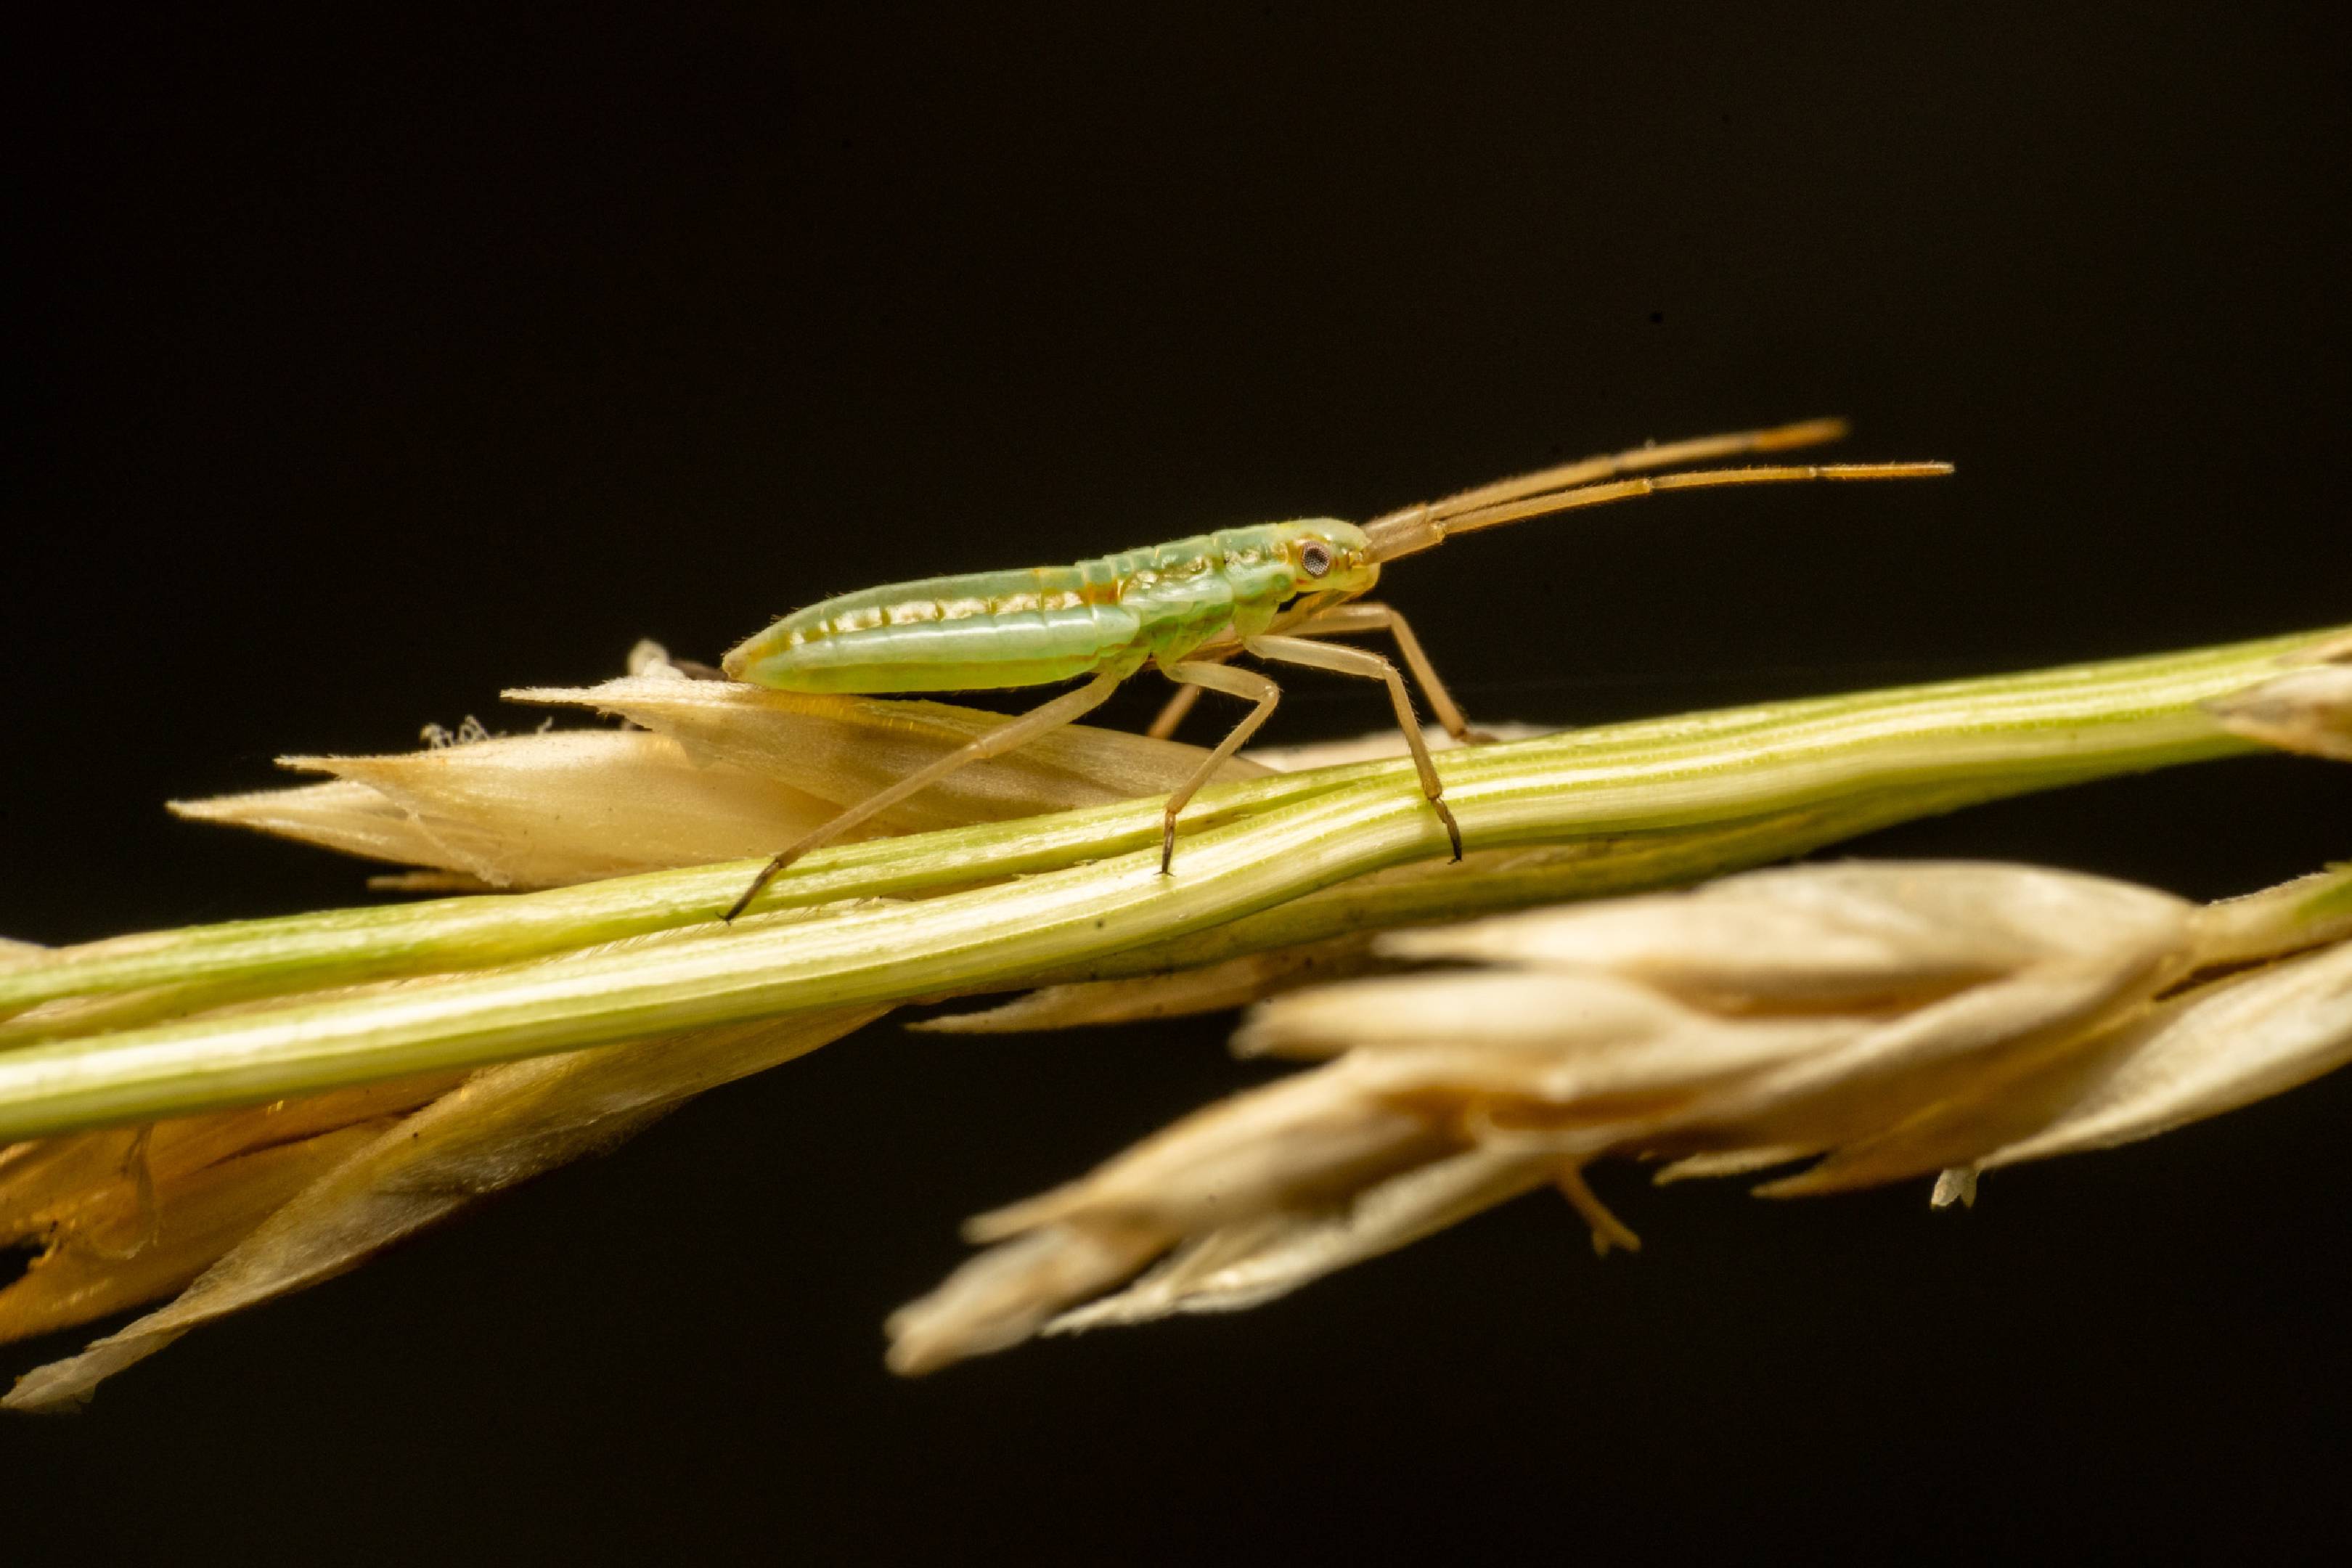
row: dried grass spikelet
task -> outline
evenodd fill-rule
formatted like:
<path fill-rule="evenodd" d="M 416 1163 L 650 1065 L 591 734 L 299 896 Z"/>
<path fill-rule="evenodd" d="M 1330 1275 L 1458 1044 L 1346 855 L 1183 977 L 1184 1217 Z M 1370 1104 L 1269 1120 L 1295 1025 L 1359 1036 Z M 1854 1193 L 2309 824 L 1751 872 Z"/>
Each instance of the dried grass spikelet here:
<path fill-rule="evenodd" d="M 477 737 L 390 757 L 286 757 L 282 766 L 333 775 L 331 783 L 172 803 L 177 816 L 275 834 L 422 871 L 379 882 L 413 890 L 525 889 L 766 855 L 797 839 L 843 808 L 1003 721 L 1003 715 L 937 702 L 787 694 L 681 676 L 657 647 L 640 644 L 632 676 L 584 689 L 530 689 L 509 693 L 516 701 L 597 710 L 638 727 Z M 1089 726 L 1072 726 L 1016 752 L 971 765 L 850 834 L 851 841 L 1098 805 L 1171 790 L 1200 765 L 1202 748 Z M 1234 759 L 1218 774 L 1223 781 L 1260 775 L 1266 768 Z"/>
<path fill-rule="evenodd" d="M 493 889 L 540 888 L 767 853 L 834 813 L 833 804 L 740 769 L 699 763 L 676 741 L 643 731 L 575 731 L 494 738 L 387 757 L 285 757 L 281 766 L 334 775 L 334 783 L 173 804 L 174 813 L 187 818 L 259 829 L 370 858 L 457 873 Z"/>
<path fill-rule="evenodd" d="M 827 1043 L 879 1015 L 868 1007 L 716 1029 L 278 1102 L 268 1106 L 0 1148 L 0 1242 L 37 1247 L 31 1268 L 0 1293 L 0 1342 L 58 1330 L 187 1288 L 171 1305 L 22 1380 L 5 1405 L 31 1411 L 78 1405 L 101 1381 L 205 1322 L 325 1279 L 489 1193 L 622 1140 L 694 1094 Z M 893 776 L 1001 721 L 1001 716 L 942 704 L 791 698 L 685 677 L 656 646 L 639 645 L 629 678 L 581 692 L 531 691 L 528 700 L 595 707 L 625 718 L 633 727 L 491 737 L 475 722 L 415 753 L 373 758 L 286 758 L 286 765 L 333 774 L 323 784 L 173 805 L 182 816 L 260 829 L 419 870 L 398 886 L 493 889 L 534 888 L 767 854 Z M 982 763 L 870 825 L 864 837 L 1077 806 L 1166 789 L 1198 767 L 1200 748 L 1079 728 L 1033 752 Z M 169 995 L 141 992 L 45 1004 L 5 1026 L 25 1038 L 68 1036 L 171 1009 Z M 1236 762 L 1227 778 L 1266 771 Z"/>
<path fill-rule="evenodd" d="M 2352 760 L 2352 647 L 2347 647 L 2331 662 L 2298 669 L 2207 705 L 2228 728 L 2247 737 L 2285 750 L 2340 760 Z"/>
<path fill-rule="evenodd" d="M 908 1319 L 901 1364 L 918 1365 L 1018 1337 L 1045 1316 L 1173 1252 L 1147 1281 L 1088 1311 L 1135 1316 L 1259 1298 L 1550 1180 L 1593 1220 L 1597 1238 L 1633 1244 L 1583 1186 L 1580 1152 L 1610 1119 L 1658 1114 L 1686 1085 L 1647 1082 L 1638 1049 L 1591 1081 L 1503 1071 L 1475 1050 L 1349 1048 L 1256 1121 L 1213 1111 L 1139 1152 L 1126 1184 L 1089 1184 L 995 1217 L 1007 1243 L 968 1275 L 960 1332 L 952 1312 Z M 727 1028 L 483 1070 L 414 1111 L 347 1104 L 341 1124 L 241 1143 L 211 1118 L 187 1119 L 219 1153 L 158 1174 L 163 1131 L 56 1141 L 0 1158 L 0 1194 L 15 1181 L 33 1233 L 60 1241 L 78 1224 L 88 1247 L 61 1250 L 26 1295 L 0 1301 L 65 1319 L 89 1283 L 118 1306 L 216 1259 L 180 1300 L 19 1385 L 16 1408 L 53 1407 L 194 1325 L 324 1277 L 480 1194 L 614 1141 L 688 1094 L 822 1042 Z M 930 704 L 783 698 L 690 681 L 660 657 L 633 665 L 633 679 L 585 691 L 520 694 L 621 712 L 649 730 L 484 740 L 419 758 L 341 760 L 331 783 L 195 810 L 424 867 L 431 886 L 523 887 L 768 850 L 829 810 L 996 723 L 996 716 Z M 1191 773 L 1198 750 L 1081 729 L 968 773 L 880 827 L 938 826 L 1156 793 Z M 1808 1047 L 1850 1047 L 1878 1022 L 1832 1007 L 1717 1012 L 1596 971 L 1582 977 L 1597 1017 L 1617 1007 L 1617 1035 L 1593 1034 L 1591 1055 L 1645 1038 L 1696 1078 L 1706 1053 L 1800 1068 Z M 247 994 L 215 984 L 200 995 L 134 977 L 115 989 L 52 992 L 0 1026 L 50 1041 L 211 1007 Z M 1969 1016 L 1979 1037 L 2034 1013 L 2062 1044 L 2067 1014 L 2055 984 Z M 1675 1167 L 1692 1174 L 1812 1152 L 1716 1128 L 1723 1144 Z M 1204 973 L 1224 1003 L 1304 977 L 1296 945 L 1285 962 Z M 2172 722 L 2111 753 L 2180 760 L 2210 743 L 2210 722 Z M 2073 1006 L 2094 1014 L 2139 984 L 2092 967 L 2075 979 Z M 1357 938 L 1323 955 L 1365 968 L 1411 962 Z M 1064 979 L 1150 973 L 1097 954 L 1056 973 Z M 2320 1047 L 2283 1044 L 2261 1081 L 2308 1067 Z M 2049 1089 L 2052 1053 L 2020 1049 L 2018 1079 Z M 1204 963 L 1201 932 L 1176 941 L 1152 962 Z M 2139 1123 L 2107 1113 L 2082 1135 L 2106 1138 Z M 1996 993 L 2001 981 L 1961 977 L 1948 996 Z M 449 980 L 428 964 L 396 971 L 426 986 Z M 2234 962 L 2263 963 L 2271 950 L 2241 939 Z M 296 973 L 315 945 L 268 957 Z M 172 932 L 103 943 L 122 955 Z M 0 973 L 36 960 L 0 945 Z M 1060 1000 L 1099 1008 L 1105 991 Z M 2157 1074 L 2177 1090 L 2195 1071 Z M 300 984 L 256 1005 L 284 1006 Z M 1198 1005 L 1200 986 L 1163 1005 Z"/>
<path fill-rule="evenodd" d="M 1497 918 L 1381 941 L 1391 958 L 1480 964 L 1332 984 L 1262 1003 L 1237 1038 L 1241 1050 L 1319 1060 L 1322 1066 L 1197 1112 L 1064 1188 L 972 1221 L 971 1238 L 997 1244 L 890 1321 L 892 1366 L 914 1373 L 1047 1331 L 1254 1305 L 1538 1186 L 1556 1185 L 1588 1219 L 1598 1248 L 1636 1244 L 1585 1185 L 1584 1167 L 1609 1155 L 1666 1161 L 1663 1177 L 1726 1174 L 1816 1159 L 1765 1193 L 1822 1193 L 1948 1170 L 1939 1197 L 1968 1192 L 1977 1169 L 2119 1141 L 2231 1108 L 2332 1068 L 2352 1047 L 2352 871 L 2207 908 L 2119 881 L 2008 865 L 1855 863 L 1753 872 L 1695 890 Z"/>
<path fill-rule="evenodd" d="M 2120 1032 L 2074 1099 L 2042 1128 L 1976 1160 L 1974 1168 L 1986 1169 L 2130 1142 L 2285 1091 L 2341 1066 L 2352 1054 L 2352 942 L 2339 942 L 2316 952 L 2216 981 L 2168 1001 L 2143 1020 Z"/>
<path fill-rule="evenodd" d="M 482 1070 L 409 1115 L 363 1121 L 290 1149 L 317 1152 L 317 1157 L 289 1161 L 271 1149 L 199 1173 L 197 1180 L 237 1192 L 242 1223 L 179 1299 L 69 1357 L 27 1373 L 0 1405 L 22 1412 L 78 1406 L 105 1378 L 160 1351 L 195 1327 L 342 1273 L 398 1239 L 447 1218 L 490 1194 L 622 1142 L 699 1092 L 804 1054 L 861 1026 L 881 1011 L 869 1008 L 829 1012 L 527 1060 Z M 182 1211 L 166 1200 L 158 1250 L 187 1229 L 194 1246 L 216 1239 L 219 1229 L 175 1224 Z M 0 1294 L 0 1323 L 11 1323 L 11 1302 L 37 1275 Z M 271 1158 L 293 1167 L 261 1177 L 242 1165 Z M 63 1317 L 74 1322 L 98 1314 L 87 1311 Z"/>
<path fill-rule="evenodd" d="M 31 1142 L 0 1150 L 0 1246 L 38 1242 L 40 1249 L 23 1276 L 0 1291 L 0 1342 L 32 1337 L 138 1304 L 183 1287 L 286 1201 L 409 1111 L 455 1087 L 458 1075 L 440 1074 L 286 1101 L 255 1109 Z"/>
<path fill-rule="evenodd" d="M 775 692 L 737 683 L 635 677 L 587 689 L 520 689 L 505 694 L 512 701 L 593 709 L 666 735 L 703 764 L 739 768 L 841 806 L 862 800 L 1006 721 L 1003 714 L 929 700 Z M 1088 725 L 1068 725 L 1004 755 L 964 768 L 878 817 L 893 832 L 905 833 L 1042 814 L 1167 793 L 1189 778 L 1206 753 L 1199 747 Z M 1227 763 L 1216 777 L 1227 781 L 1259 776 L 1267 769 L 1237 760 Z"/>
<path fill-rule="evenodd" d="M 2287 660 L 2295 667 L 2267 680 L 2206 702 L 2205 707 L 2232 731 L 2268 745 L 2335 760 L 2352 760 L 2352 636 L 2319 643 Z"/>

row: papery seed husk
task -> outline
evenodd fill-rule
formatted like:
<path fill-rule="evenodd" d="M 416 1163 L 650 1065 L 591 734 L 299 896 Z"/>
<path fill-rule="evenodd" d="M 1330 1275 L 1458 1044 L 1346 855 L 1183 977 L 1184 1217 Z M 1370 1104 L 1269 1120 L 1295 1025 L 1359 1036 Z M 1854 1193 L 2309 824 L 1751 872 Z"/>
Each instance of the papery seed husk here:
<path fill-rule="evenodd" d="M 1599 1007 L 1570 1005 L 1565 1029 L 1555 1008 L 1549 1026 L 1505 1048 L 1475 1037 L 1367 1046 L 1324 1068 L 1228 1100 L 1186 1119 L 1069 1186 L 974 1220 L 966 1229 L 975 1241 L 1019 1239 L 976 1261 L 914 1310 L 892 1364 L 916 1370 L 1026 1337 L 1052 1311 L 1181 1238 L 1191 1238 L 1178 1257 L 1119 1303 L 1068 1318 L 1065 1327 L 1180 1310 L 1222 1310 L 1280 1293 L 1551 1179 L 1576 1157 L 1606 1147 L 1615 1131 L 1484 1131 L 1459 1123 L 1462 1104 L 1571 1104 L 1598 1074 L 1624 1115 L 1628 1082 L 1606 1079 L 1612 1058 L 1644 1087 L 1682 1080 L 1661 1059 L 1687 1073 L 1692 1048 L 1677 1038 L 1658 1050 L 1623 1047 L 1623 1028 L 1592 1027 Z M 1709 1037 L 1702 1050 L 1753 1063 L 1761 1040 L 1821 1039 L 1823 1021 L 1723 1024 L 1598 976 L 1487 975 L 1434 977 L 1442 983 L 1508 981 L 1521 988 L 1496 1017 L 1525 1021 L 1528 982 L 1617 1012 Z M 1465 1022 L 1458 998 L 1414 1016 L 1409 1029 Z M 1360 983 L 1349 993 L 1402 990 L 1403 984 Z M 1398 1010 L 1373 1002 L 1370 1014 L 1395 1025 Z M 1695 1076 L 1706 1082 L 1718 1067 L 1712 1058 Z"/>
<path fill-rule="evenodd" d="M 86 1399 L 102 1379 L 165 1347 L 194 1327 L 344 1272 L 394 1241 L 453 1215 L 480 1197 L 623 1141 L 697 1093 L 815 1049 L 879 1015 L 881 1008 L 830 1011 L 526 1060 L 481 1070 L 463 1086 L 362 1143 L 268 1216 L 174 1301 L 70 1357 L 28 1373 L 0 1405 L 28 1410 L 59 1408 Z"/>
<path fill-rule="evenodd" d="M 1707 1015 L 1629 982 L 1604 975 L 1502 970 L 1367 980 L 1276 998 L 1256 1008 L 1236 1039 L 1236 1049 L 1294 1056 L 1341 1054 L 1329 1070 L 1342 1082 L 1392 1095 L 1416 1090 L 1505 1094 L 1554 1107 L 1571 1107 L 1583 1100 L 1610 1101 L 1604 1115 L 1622 1116 L 1643 1103 L 1646 1114 L 1860 1038 L 1874 1027 L 1870 1020 L 1832 1016 L 1727 1019 Z"/>
<path fill-rule="evenodd" d="M 1853 1040 L 1748 1081 L 1694 1119 L 1694 1130 L 1711 1141 L 1739 1146 L 1809 1143 L 1825 1147 L 1860 1143 L 1948 1097 L 1967 1094 L 2006 1062 L 2025 1058 L 2053 1043 L 2086 1035 L 2104 1022 L 2139 1006 L 2167 978 L 2161 958 L 2130 954 L 2140 962 L 2050 964 L 1938 1001 Z M 1827 1172 L 1774 1183 L 1773 1193 L 1828 1190 Z"/>
<path fill-rule="evenodd" d="M 1711 1179 L 1748 1174 L 1807 1159 L 1822 1152 L 1818 1145 L 1782 1145 L 1726 1150 L 1685 1156 L 1670 1163 L 1657 1172 L 1653 1181 L 1659 1186 L 1686 1180 Z"/>
<path fill-rule="evenodd" d="M 1550 1179 L 1556 1162 L 1508 1152 L 1475 1148 L 1423 1165 L 1370 1187 L 1339 1212 L 1268 1215 L 1247 1226 L 1224 1227 L 1204 1234 L 1123 1291 L 1059 1315 L 1044 1328 L 1050 1334 L 1137 1323 L 1173 1314 L 1240 1310 L 1266 1303 L 1330 1273 L 1404 1246 L 1542 1185 Z"/>
<path fill-rule="evenodd" d="M 2108 879 L 2026 867 L 1969 862 L 1849 862 L 1751 872 L 1695 889 L 1501 917 L 1388 938 L 1382 947 L 1394 956 L 1608 970 L 1717 1007 L 1853 1006 L 1932 997 L 2036 962 L 2175 939 L 2192 905 L 2170 896 Z"/>
<path fill-rule="evenodd" d="M 128 1217 L 140 1205 L 144 1184 L 168 1221 L 178 1185 L 213 1166 L 258 1149 L 292 1142 L 356 1123 L 406 1112 L 454 1089 L 466 1075 L 444 1072 L 293 1099 L 250 1108 L 38 1141 L 0 1149 L 0 1243 Z"/>
<path fill-rule="evenodd" d="M 1093 1295 L 1131 1276 L 1167 1247 L 1170 1237 L 1152 1229 L 1109 1223 L 1055 1225 L 994 1247 L 964 1263 L 934 1291 L 896 1310 L 886 1322 L 889 1367 L 903 1375 L 919 1375 L 960 1359 L 1010 1347 L 1031 1337 L 1064 1305 Z"/>
<path fill-rule="evenodd" d="M 2154 1016 L 2134 1026 L 2105 1076 L 2040 1131 L 1990 1152 L 1981 1163 L 1986 1169 L 2137 1141 L 2284 1091 L 2337 1068 L 2352 1058 L 2352 941 L 2215 984 L 2168 1003 Z"/>
<path fill-rule="evenodd" d="M 151 1235 L 142 1215 L 116 1214 L 109 1224 L 79 1227 L 32 1262 L 26 1273 L 0 1292 L 0 1343 L 49 1332 L 151 1300 L 192 1280 L 307 1185 L 396 1124 L 392 1118 L 378 1118 L 299 1141 L 266 1147 L 194 1172 L 178 1181 Z"/>
<path fill-rule="evenodd" d="M 1363 979 L 1275 998 L 1254 1008 L 1234 1038 L 1236 1053 L 1307 1058 L 1335 1056 L 1368 1045 L 1462 1041 L 1492 1047 L 1558 1050 L 1648 1041 L 1690 1028 L 1696 1020 L 1689 1008 L 1637 984 L 1604 975 L 1491 970 Z"/>
<path fill-rule="evenodd" d="M 2352 865 L 2340 865 L 2250 894 L 2219 900 L 2196 910 L 2193 939 L 2200 969 L 2214 969 L 2261 963 L 2304 949 L 2352 937 Z"/>
<path fill-rule="evenodd" d="M 2298 669 L 2256 686 L 2210 700 L 2206 705 L 2232 732 L 2285 750 L 2336 760 L 2352 760 L 2352 665 L 2331 663 Z"/>
<path fill-rule="evenodd" d="M 1172 1237 L 1213 1226 L 1242 1221 L 1261 1211 L 1327 1204 L 1376 1178 L 1419 1163 L 1445 1142 L 1428 1118 L 1412 1110 L 1367 1100 L 1327 1075 L 1308 1073 L 1220 1102 L 1147 1139 L 1076 1183 L 968 1221 L 965 1235 L 974 1241 L 991 1241 L 1066 1220 L 1106 1216 L 1154 1228 Z"/>
<path fill-rule="evenodd" d="M 436 834 L 409 811 L 363 783 L 338 781 L 168 803 L 169 810 L 184 819 L 246 828 L 308 843 L 359 858 L 402 865 L 431 865 L 481 858 L 481 847 L 462 844 L 454 849 L 444 838 L 467 834 L 461 825 L 449 823 Z"/>
<path fill-rule="evenodd" d="M 592 707 L 671 736 L 699 758 L 730 763 L 845 806 L 863 799 L 1004 722 L 1007 716 L 935 701 L 775 692 L 733 682 L 620 679 L 585 689 L 529 689 L 507 692 L 510 700 Z M 1189 779 L 1207 753 L 1198 747 L 1087 725 L 1067 725 L 1001 757 L 964 768 L 883 815 L 897 831 L 917 831 L 1022 816 L 1167 793 Z M 1220 783 L 1260 775 L 1268 770 L 1233 759 L 1215 775 Z"/>
<path fill-rule="evenodd" d="M 1828 1152 L 1815 1167 L 1759 1189 L 1770 1194 L 1825 1191 L 1936 1171 L 1938 1203 L 1966 1201 L 1980 1156 L 2033 1157 L 2016 1134 L 2130 1081 L 2115 1062 L 2145 1064 L 2128 1136 L 2297 1081 L 2352 1054 L 2352 966 L 2290 988 L 2301 1027 L 2273 1031 L 2264 1065 L 2217 1087 L 2146 1050 L 2156 1040 L 2192 1064 L 2201 1061 L 2179 1020 L 2202 1005 L 2237 1033 L 2274 1019 L 2240 996 L 2259 976 L 2232 979 L 2162 1005 L 2163 1032 L 2137 1026 L 2165 991 L 2219 953 L 2233 962 L 2333 933 L 2334 882 L 2295 884 L 2219 917 L 2161 893 L 2071 873 L 1963 865 L 1813 868 L 1751 876 L 1701 893 L 1486 921 L 1387 943 L 1399 957 L 1481 959 L 1507 967 L 1359 979 L 1260 1002 L 1236 1041 L 1241 1049 L 1328 1059 L 1318 1068 L 1195 1113 L 1067 1186 L 974 1221 L 974 1240 L 1010 1240 L 897 1321 L 919 1337 L 892 1364 L 919 1369 L 1024 1338 L 1055 1300 L 1072 1304 L 1164 1247 L 1162 1261 L 1116 1294 L 1058 1312 L 1047 1332 L 1253 1305 L 1548 1181 L 1559 1182 L 1604 1240 L 1633 1241 L 1581 1184 L 1582 1165 L 1605 1153 L 1675 1158 L 1661 1179 L 1761 1169 Z M 2109 1141 L 2118 1133 L 2108 1118 L 2079 1123 Z M 2318 956 L 2273 966 L 2300 972 Z"/>
<path fill-rule="evenodd" d="M 698 760 L 674 740 L 639 731 L 575 731 L 501 738 L 394 756 L 287 759 L 285 765 L 322 772 L 373 790 L 409 816 L 437 851 L 411 862 L 468 873 L 498 886 L 544 887 L 682 866 L 767 855 L 832 816 L 833 803 L 737 768 Z"/>
<path fill-rule="evenodd" d="M 2022 1133 L 2042 1125 L 2112 1063 L 2120 1027 L 2103 1021 L 2085 1028 L 2055 1027 L 2019 1033 L 2018 1037 L 1979 1053 L 1962 1079 L 1945 1087 L 1932 1101 L 1902 1109 L 1917 1092 L 1899 1084 L 1886 1094 L 1884 1128 L 1846 1142 L 1811 1169 L 1758 1188 L 1759 1194 L 1772 1196 L 1814 1195 L 1856 1190 L 1969 1165 Z M 2128 1005 L 2106 1010 L 2106 1018 L 2137 1016 Z"/>

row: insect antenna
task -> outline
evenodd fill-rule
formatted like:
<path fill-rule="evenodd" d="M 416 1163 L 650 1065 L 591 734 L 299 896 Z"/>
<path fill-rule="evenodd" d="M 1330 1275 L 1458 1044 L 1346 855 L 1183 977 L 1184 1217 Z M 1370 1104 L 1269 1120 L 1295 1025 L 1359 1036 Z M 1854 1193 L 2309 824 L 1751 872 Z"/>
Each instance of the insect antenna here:
<path fill-rule="evenodd" d="M 1777 466 L 1687 470 L 1626 479 L 1617 477 L 1721 456 L 1780 450 L 1835 439 L 1847 433 L 1843 420 L 1819 419 L 1772 428 L 1641 447 L 1520 476 L 1391 512 L 1363 525 L 1375 560 L 1388 561 L 1433 546 L 1454 533 L 1670 489 L 1818 479 L 1874 479 L 1928 477 L 1950 473 L 1947 463 L 1892 463 Z"/>
<path fill-rule="evenodd" d="M 1631 473 L 1681 467 L 1718 458 L 1790 449 L 1843 439 L 1850 428 L 1845 419 L 1832 417 L 1809 420 L 1777 427 L 1664 443 L 1655 443 L 1613 454 L 1592 457 L 1472 488 L 1427 504 L 1433 516 L 1444 518 L 1539 493 L 1575 488 Z"/>

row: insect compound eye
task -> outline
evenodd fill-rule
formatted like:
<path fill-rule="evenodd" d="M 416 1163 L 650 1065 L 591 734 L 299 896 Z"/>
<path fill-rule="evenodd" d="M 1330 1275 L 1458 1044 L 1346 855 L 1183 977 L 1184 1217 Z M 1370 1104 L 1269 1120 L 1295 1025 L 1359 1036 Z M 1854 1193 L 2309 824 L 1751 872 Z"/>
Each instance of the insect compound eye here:
<path fill-rule="evenodd" d="M 1332 553 L 1328 546 L 1318 541 L 1309 541 L 1302 547 L 1299 559 L 1302 570 L 1310 577 L 1320 578 L 1328 574 L 1333 563 Z"/>

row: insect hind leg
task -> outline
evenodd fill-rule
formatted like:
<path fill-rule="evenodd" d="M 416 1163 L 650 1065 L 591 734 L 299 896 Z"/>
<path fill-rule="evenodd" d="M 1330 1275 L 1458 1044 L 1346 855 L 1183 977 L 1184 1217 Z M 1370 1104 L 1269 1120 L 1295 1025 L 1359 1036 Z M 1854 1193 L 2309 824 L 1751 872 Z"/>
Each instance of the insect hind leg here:
<path fill-rule="evenodd" d="M 1196 704 L 1203 687 L 1188 683 L 1180 683 L 1177 689 L 1170 698 L 1145 731 L 1147 737 L 1157 740 L 1172 738 L 1182 721 Z M 1170 671 L 1171 679 L 1178 679 Z"/>
<path fill-rule="evenodd" d="M 1125 676 L 1120 672 L 1104 672 L 1084 685 L 982 734 L 970 742 L 843 811 L 771 859 L 723 917 L 730 924 L 778 875 L 804 855 L 968 764 L 1008 752 L 1085 715 L 1106 701 Z"/>

